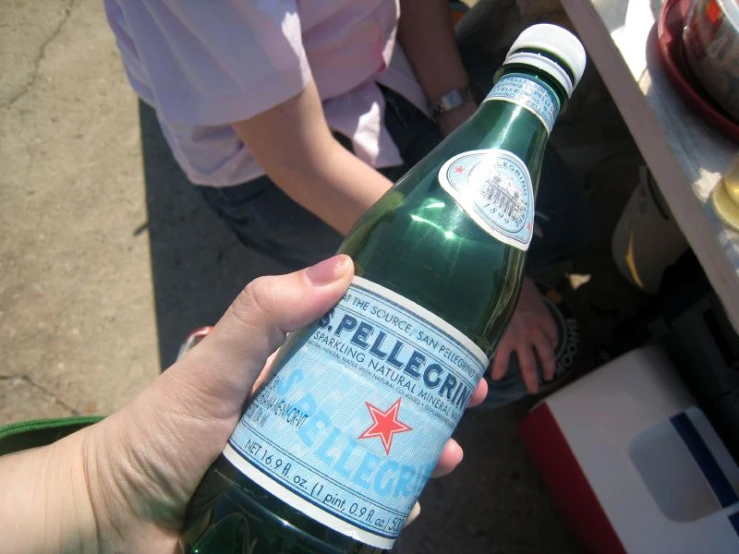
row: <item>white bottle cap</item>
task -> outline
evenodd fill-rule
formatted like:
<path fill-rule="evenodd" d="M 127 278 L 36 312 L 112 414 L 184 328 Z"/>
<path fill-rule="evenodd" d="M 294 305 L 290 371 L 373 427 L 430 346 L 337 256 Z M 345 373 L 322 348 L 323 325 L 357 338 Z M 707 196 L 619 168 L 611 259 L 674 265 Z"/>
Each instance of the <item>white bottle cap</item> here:
<path fill-rule="evenodd" d="M 544 71 L 556 80 L 564 88 L 569 98 L 581 79 L 586 63 L 586 55 L 584 47 L 576 36 L 562 27 L 550 24 L 538 24 L 527 28 L 519 36 L 511 47 L 505 60 L 504 65 L 515 63 L 529 65 Z M 546 52 L 556 58 L 558 63 L 546 56 L 540 54 L 534 51 Z"/>

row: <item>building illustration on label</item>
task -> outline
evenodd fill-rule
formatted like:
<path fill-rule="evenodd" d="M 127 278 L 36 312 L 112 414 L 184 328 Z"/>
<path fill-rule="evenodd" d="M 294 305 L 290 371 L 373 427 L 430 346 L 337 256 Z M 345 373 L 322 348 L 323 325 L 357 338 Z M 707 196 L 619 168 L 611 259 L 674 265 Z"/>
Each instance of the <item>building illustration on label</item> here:
<path fill-rule="evenodd" d="M 366 439 L 376 437 L 380 438 L 384 447 L 386 454 L 390 455 L 394 434 L 412 431 L 412 428 L 398 419 L 398 416 L 401 403 L 401 397 L 385 411 L 380 409 L 368 402 L 365 402 L 373 422 L 371 426 L 360 435 L 357 439 Z"/>
<path fill-rule="evenodd" d="M 488 150 L 466 152 L 458 155 L 447 161 L 442 167 L 439 173 L 440 184 L 484 230 L 503 242 L 526 251 L 533 233 L 534 201 L 531 180 L 527 167 L 519 158 L 510 152 L 492 149 Z"/>
<path fill-rule="evenodd" d="M 505 179 L 499 174 L 495 174 L 484 182 L 480 188 L 480 194 L 488 200 L 505 218 L 507 222 L 522 222 L 526 212 L 526 200 L 519 189 L 517 189 L 511 179 Z"/>

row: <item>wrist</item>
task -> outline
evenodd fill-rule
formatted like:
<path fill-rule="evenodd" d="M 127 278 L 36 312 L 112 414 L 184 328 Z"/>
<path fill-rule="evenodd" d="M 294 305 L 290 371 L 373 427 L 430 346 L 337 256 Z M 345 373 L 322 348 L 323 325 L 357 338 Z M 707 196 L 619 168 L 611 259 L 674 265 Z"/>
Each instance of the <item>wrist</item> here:
<path fill-rule="evenodd" d="M 453 110 L 444 113 L 436 120 L 444 136 L 448 135 L 463 123 L 477 111 L 477 105 L 473 102 L 469 102 Z"/>
<path fill-rule="evenodd" d="M 5 456 L 0 461 L 0 490 L 4 490 L 0 502 L 0 511 L 3 515 L 3 544 L 15 552 L 54 552 L 58 551 L 86 553 L 97 552 L 99 546 L 96 520 L 89 494 L 83 456 L 84 445 L 76 433 L 50 445 Z"/>
<path fill-rule="evenodd" d="M 99 540 L 99 518 L 95 511 L 91 496 L 90 480 L 96 478 L 88 471 L 86 438 L 88 434 L 87 430 L 82 430 L 50 445 L 49 460 L 53 468 L 52 472 L 58 480 L 55 485 L 52 480 L 47 487 L 47 497 L 52 503 L 55 499 L 59 502 L 60 526 L 60 545 L 74 545 L 67 550 L 82 553 L 95 553 L 101 551 Z"/>
<path fill-rule="evenodd" d="M 432 115 L 437 121 L 444 115 L 459 109 L 469 104 L 474 104 L 474 98 L 468 85 L 454 87 L 449 89 L 439 96 L 432 106 Z"/>
<path fill-rule="evenodd" d="M 172 515 L 174 511 L 168 501 L 161 502 L 172 490 L 165 490 L 173 480 L 167 479 L 158 480 L 161 470 L 146 453 L 151 446 L 145 436 L 137 436 L 136 428 L 141 426 L 140 421 L 146 421 L 152 430 L 157 427 L 157 419 L 147 415 L 147 402 L 140 403 L 143 395 L 137 401 L 107 418 L 102 422 L 83 431 L 82 447 L 88 496 L 95 526 L 99 553 L 140 552 L 171 552 L 171 542 L 176 539 L 181 521 L 181 514 Z M 192 490 L 182 496 L 189 499 Z M 138 422 L 135 414 L 142 418 Z"/>

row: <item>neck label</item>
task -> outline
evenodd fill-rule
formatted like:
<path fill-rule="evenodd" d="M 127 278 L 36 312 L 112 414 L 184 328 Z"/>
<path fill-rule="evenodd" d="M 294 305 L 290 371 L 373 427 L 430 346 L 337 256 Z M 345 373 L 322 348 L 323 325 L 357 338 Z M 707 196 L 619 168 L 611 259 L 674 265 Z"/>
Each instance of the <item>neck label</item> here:
<path fill-rule="evenodd" d="M 547 88 L 524 74 L 508 74 L 501 78 L 486 97 L 484 101 L 495 100 L 506 101 L 523 107 L 538 117 L 550 134 L 560 109 L 559 102 L 555 95 Z"/>
<path fill-rule="evenodd" d="M 490 149 L 464 152 L 451 158 L 441 167 L 438 177 L 441 185 L 479 226 L 499 241 L 522 250 L 527 251 L 533 234 L 534 218 L 534 197 L 531 177 L 526 165 L 517 155 L 505 150 Z"/>

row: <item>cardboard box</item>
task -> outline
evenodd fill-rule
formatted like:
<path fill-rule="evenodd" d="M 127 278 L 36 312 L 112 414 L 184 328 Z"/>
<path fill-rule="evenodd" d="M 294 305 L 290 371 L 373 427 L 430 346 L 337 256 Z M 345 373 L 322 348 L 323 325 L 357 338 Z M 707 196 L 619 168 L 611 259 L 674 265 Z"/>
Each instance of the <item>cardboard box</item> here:
<path fill-rule="evenodd" d="M 612 361 L 540 402 L 520 425 L 521 436 L 558 509 L 572 533 L 586 551 L 613 554 L 733 554 L 739 552 L 739 468 L 660 348 L 652 346 L 638 349 Z"/>

